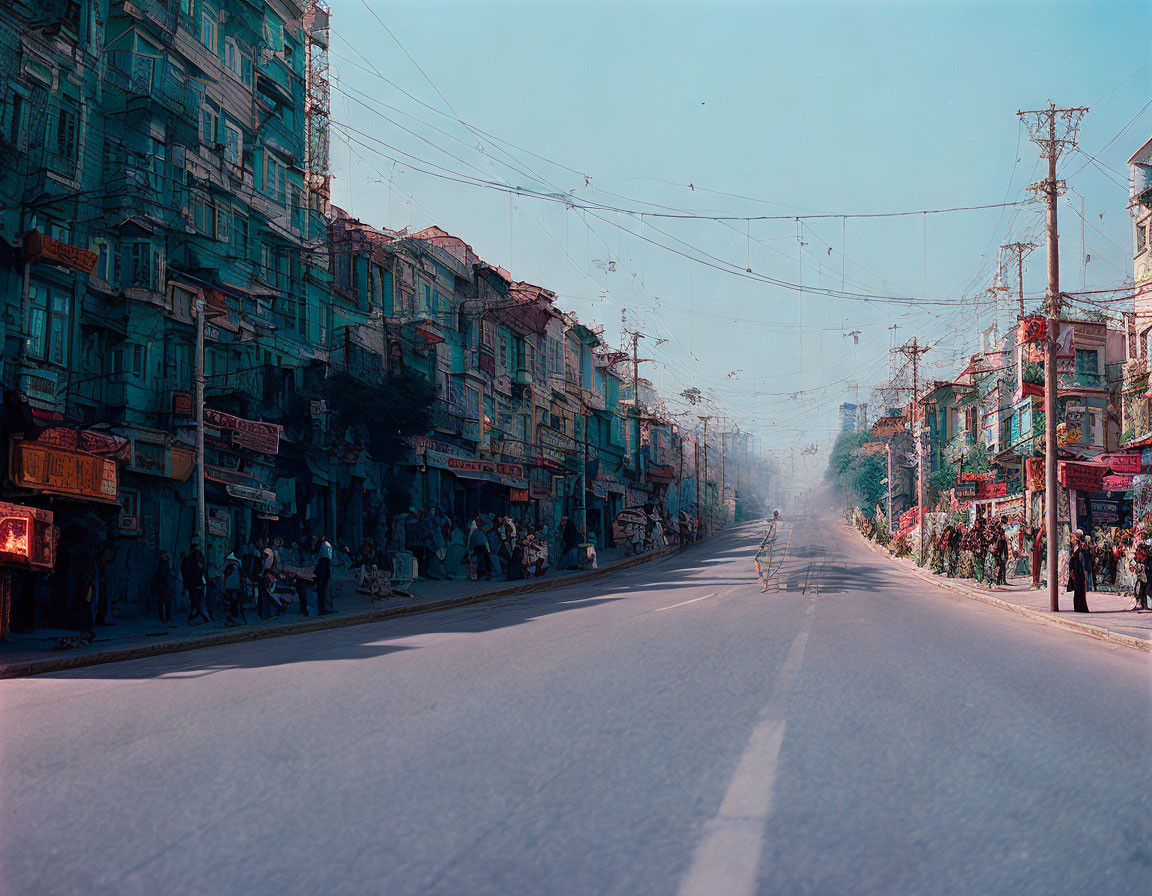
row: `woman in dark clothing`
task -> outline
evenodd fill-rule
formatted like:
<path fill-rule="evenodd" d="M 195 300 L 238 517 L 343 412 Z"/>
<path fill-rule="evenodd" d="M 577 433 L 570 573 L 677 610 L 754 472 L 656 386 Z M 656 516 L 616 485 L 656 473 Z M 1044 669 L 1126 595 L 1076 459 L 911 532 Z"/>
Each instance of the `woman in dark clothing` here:
<path fill-rule="evenodd" d="M 997 526 L 993 544 L 993 553 L 995 564 L 995 575 L 994 584 L 1001 585 L 1007 585 L 1006 576 L 1006 571 L 1008 556 L 1008 546 L 1007 539 L 1002 527 Z"/>
<path fill-rule="evenodd" d="M 1078 540 L 1074 544 L 1074 549 L 1069 562 L 1069 590 L 1073 591 L 1073 612 L 1089 612 L 1086 598 L 1088 581 L 1092 563 L 1091 554 L 1086 545 Z"/>

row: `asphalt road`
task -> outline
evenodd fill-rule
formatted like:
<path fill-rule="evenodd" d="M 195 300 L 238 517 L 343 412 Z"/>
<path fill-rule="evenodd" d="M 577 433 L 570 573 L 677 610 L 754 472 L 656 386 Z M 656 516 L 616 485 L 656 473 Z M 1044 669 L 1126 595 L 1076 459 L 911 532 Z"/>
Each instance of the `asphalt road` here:
<path fill-rule="evenodd" d="M 1152 894 L 1152 668 L 1148 656 L 1027 620 L 925 585 L 867 551 L 832 518 L 820 525 L 797 519 L 779 593 L 761 594 L 751 562 L 760 528 L 747 526 L 675 557 L 596 582 L 435 615 L 0 682 L 0 894 L 544 894 L 949 893 Z"/>

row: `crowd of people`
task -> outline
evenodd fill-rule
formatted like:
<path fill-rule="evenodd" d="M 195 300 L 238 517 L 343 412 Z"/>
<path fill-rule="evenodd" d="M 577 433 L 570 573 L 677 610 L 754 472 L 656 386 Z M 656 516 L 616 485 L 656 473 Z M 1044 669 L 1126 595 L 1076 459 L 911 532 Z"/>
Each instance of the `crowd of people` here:
<path fill-rule="evenodd" d="M 152 584 L 158 618 L 164 623 L 172 623 L 179 597 L 187 599 L 189 625 L 209 622 L 221 612 L 227 625 L 247 623 L 245 605 L 254 606 L 259 618 L 266 619 L 297 605 L 302 615 L 309 615 L 309 596 L 314 590 L 317 615 L 333 612 L 328 586 L 334 574 L 349 574 L 358 589 L 374 596 L 405 590 L 416 578 L 435 581 L 453 579 L 518 581 L 543 576 L 552 569 L 569 570 L 595 568 L 598 562 L 595 536 L 587 539 L 575 519 L 564 515 L 554 527 L 535 526 L 527 518 L 499 513 L 477 513 L 467 520 L 450 516 L 440 507 L 413 509 L 391 516 L 381 530 L 381 540 L 369 536 L 355 549 L 345 544 L 335 548 L 324 535 L 287 543 L 283 538 L 258 538 L 230 553 L 216 569 L 210 569 L 199 540 L 194 539 L 174 567 L 168 554 L 161 551 Z M 653 509 L 651 527 L 663 527 L 663 522 Z"/>

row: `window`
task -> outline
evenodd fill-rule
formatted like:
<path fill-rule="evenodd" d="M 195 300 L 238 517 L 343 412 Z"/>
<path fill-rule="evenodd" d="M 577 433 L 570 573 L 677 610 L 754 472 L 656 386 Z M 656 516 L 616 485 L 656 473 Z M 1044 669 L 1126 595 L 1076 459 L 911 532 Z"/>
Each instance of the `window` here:
<path fill-rule="evenodd" d="M 211 237 L 215 237 L 215 218 L 213 206 L 205 198 L 198 195 L 192 198 L 193 216 L 193 225 L 196 232 Z"/>
<path fill-rule="evenodd" d="M 290 224 L 291 228 L 297 231 L 302 230 L 303 224 L 303 201 L 302 192 L 300 188 L 293 186 L 290 191 L 291 201 L 291 207 Z"/>
<path fill-rule="evenodd" d="M 163 254 L 160 250 L 147 241 L 129 243 L 124 252 L 126 263 L 124 267 L 125 287 L 145 289 L 155 292 L 160 291 L 164 276 Z"/>
<path fill-rule="evenodd" d="M 219 117 L 217 112 L 205 101 L 201 108 L 201 123 L 200 142 L 210 148 L 215 146 L 218 142 L 218 125 Z"/>
<path fill-rule="evenodd" d="M 218 50 L 216 26 L 216 15 L 214 10 L 207 6 L 203 6 L 201 16 L 201 41 L 211 52 L 216 53 Z"/>
<path fill-rule="evenodd" d="M 284 28 L 283 23 L 273 16 L 266 12 L 263 30 L 264 41 L 271 50 L 278 52 L 283 51 L 283 38 Z"/>
<path fill-rule="evenodd" d="M 94 250 L 97 256 L 96 275 L 98 279 L 107 282 L 112 282 L 112 268 L 113 264 L 111 247 L 105 242 L 99 242 L 94 246 Z"/>
<path fill-rule="evenodd" d="M 181 15 L 189 19 L 193 18 L 194 12 L 194 4 L 195 0 L 180 0 L 180 5 L 179 10 Z"/>
<path fill-rule="evenodd" d="M 1078 377 L 1086 376 L 1095 377 L 1098 373 L 1098 352 L 1094 349 L 1076 349 L 1075 358 L 1075 372 Z"/>
<path fill-rule="evenodd" d="M 238 257 L 246 259 L 248 255 L 249 233 L 249 222 L 246 216 L 236 213 L 233 218 L 233 223 L 232 236 L 235 253 Z"/>
<path fill-rule="evenodd" d="M 241 76 L 241 55 L 235 39 L 231 37 L 226 37 L 224 45 L 224 61 L 226 69 L 238 77 Z"/>
<path fill-rule="evenodd" d="M 1136 223 L 1136 237 L 1135 254 L 1141 254 L 1147 250 L 1147 233 L 1144 222 Z"/>
<path fill-rule="evenodd" d="M 31 357 L 57 365 L 66 366 L 68 358 L 69 312 L 69 302 L 67 293 L 33 285 L 29 290 L 28 338 L 27 349 Z"/>
<path fill-rule="evenodd" d="M 427 314 L 431 309 L 431 286 L 426 282 L 421 282 L 420 287 L 420 303 L 419 312 Z"/>
<path fill-rule="evenodd" d="M 286 167 L 271 154 L 266 152 L 265 187 L 265 193 L 275 201 L 282 205 L 286 202 Z"/>
<path fill-rule="evenodd" d="M 74 163 L 78 156 L 78 111 L 75 106 L 70 103 L 60 107 L 57 121 L 56 144 L 57 154 L 64 159 Z"/>
<path fill-rule="evenodd" d="M 225 144 L 224 157 L 227 162 L 237 165 L 241 164 L 243 148 L 243 135 L 241 129 L 230 122 L 225 122 Z"/>
<path fill-rule="evenodd" d="M 11 92 L 8 104 L 8 113 L 4 131 L 5 136 L 10 144 L 17 149 L 24 149 L 26 137 L 27 103 L 26 98 L 19 93 Z"/>
<path fill-rule="evenodd" d="M 241 79 L 246 85 L 251 86 L 253 78 L 253 69 L 251 57 L 246 53 L 240 54 L 240 75 Z"/>
<path fill-rule="evenodd" d="M 215 233 L 216 239 L 220 242 L 226 243 L 230 242 L 230 230 L 231 212 L 228 208 L 223 207 L 216 209 L 216 228 Z"/>

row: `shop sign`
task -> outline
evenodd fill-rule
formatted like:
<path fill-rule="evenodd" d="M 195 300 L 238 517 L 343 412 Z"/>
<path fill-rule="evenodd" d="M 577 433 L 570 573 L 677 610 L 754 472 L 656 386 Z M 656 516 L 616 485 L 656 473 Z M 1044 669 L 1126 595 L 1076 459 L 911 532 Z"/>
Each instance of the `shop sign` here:
<path fill-rule="evenodd" d="M 193 397 L 191 393 L 184 391 L 172 392 L 172 412 L 175 417 L 182 418 L 190 418 L 193 414 Z"/>
<path fill-rule="evenodd" d="M 659 465 L 649 467 L 648 472 L 648 477 L 651 482 L 655 483 L 664 484 L 671 483 L 675 476 L 675 469 L 670 465 Z"/>
<path fill-rule="evenodd" d="M 1058 466 L 1059 483 L 1065 488 L 1080 491 L 1101 491 L 1104 476 L 1108 473 L 1107 467 L 1101 464 L 1092 464 L 1068 461 L 1059 461 Z"/>
<path fill-rule="evenodd" d="M 1140 454 L 1115 454 L 1103 458 L 1108 464 L 1114 473 L 1133 474 L 1141 472 L 1142 458 Z"/>
<path fill-rule="evenodd" d="M 444 454 L 465 457 L 471 456 L 458 446 L 442 441 L 420 436 L 414 436 L 410 440 L 414 450 L 419 454 L 427 450 L 432 450 Z"/>
<path fill-rule="evenodd" d="M 281 427 L 277 424 L 249 420 L 228 414 L 209 408 L 204 408 L 204 424 L 223 433 L 230 433 L 232 443 L 265 454 L 278 454 Z"/>
<path fill-rule="evenodd" d="M 278 519 L 283 509 L 282 504 L 275 501 L 258 501 L 252 503 L 253 509 L 257 512 L 257 516 L 262 519 L 269 519 L 274 520 Z"/>
<path fill-rule="evenodd" d="M 1113 474 L 1104 477 L 1102 484 L 1105 491 L 1129 491 L 1132 487 L 1134 474 Z"/>
<path fill-rule="evenodd" d="M 530 494 L 529 489 L 510 488 L 510 501 L 514 503 L 528 503 L 530 499 Z"/>
<path fill-rule="evenodd" d="M 205 478 L 218 483 L 242 486 L 258 490 L 262 483 L 257 476 L 222 466 L 205 464 Z"/>
<path fill-rule="evenodd" d="M 529 485 L 529 494 L 532 499 L 541 500 L 545 500 L 553 497 L 553 492 L 551 482 L 543 483 L 532 481 Z"/>
<path fill-rule="evenodd" d="M 89 274 L 95 269 L 98 260 L 96 253 L 59 241 L 34 230 L 26 235 L 24 241 L 25 260 L 32 262 L 46 262 L 66 267 Z"/>
<path fill-rule="evenodd" d="M 565 452 L 549 446 L 541 445 L 540 450 L 540 459 L 548 462 L 553 465 L 561 467 L 566 467 L 568 460 L 568 456 Z"/>
<path fill-rule="evenodd" d="M 18 560 L 33 566 L 50 567 L 54 564 L 57 533 L 53 524 L 53 514 L 49 511 L 0 501 L 0 562 Z"/>
<path fill-rule="evenodd" d="M 1088 505 L 1093 525 L 1116 525 L 1119 521 L 1119 507 L 1118 502 L 1109 500 L 1089 500 Z"/>
<path fill-rule="evenodd" d="M 226 492 L 231 496 L 248 502 L 259 503 L 272 503 L 276 501 L 276 493 L 268 490 L 233 484 L 226 484 Z"/>
<path fill-rule="evenodd" d="M 981 481 L 976 483 L 976 499 L 989 499 L 1007 496 L 1007 482 L 993 482 Z"/>
<path fill-rule="evenodd" d="M 425 456 L 427 465 L 449 470 L 459 477 L 499 483 L 514 488 L 528 488 L 523 465 L 457 457 L 426 449 Z"/>
<path fill-rule="evenodd" d="M 996 474 L 994 471 L 982 473 L 967 472 L 962 471 L 959 478 L 961 482 L 990 482 L 994 481 Z"/>
<path fill-rule="evenodd" d="M 977 486 L 975 482 L 958 483 L 953 490 L 956 497 L 961 498 L 970 499 L 976 497 Z"/>
<path fill-rule="evenodd" d="M 492 444 L 492 451 L 495 453 L 517 458 L 523 458 L 524 454 L 524 443 L 516 440 L 506 439 L 502 440 L 495 440 Z"/>
<path fill-rule="evenodd" d="M 480 441 L 480 429 L 478 420 L 467 418 L 461 421 L 461 433 L 463 437 L 472 441 L 476 442 Z"/>
<path fill-rule="evenodd" d="M 1043 340 L 1047 335 L 1047 319 L 1041 315 L 1028 315 L 1019 318 L 1017 337 L 1017 341 L 1021 343 Z"/>
<path fill-rule="evenodd" d="M 1025 458 L 1025 479 L 1027 491 L 1044 491 L 1046 487 L 1045 482 L 1045 462 L 1043 457 Z"/>
<path fill-rule="evenodd" d="M 207 513 L 207 530 L 209 535 L 225 538 L 230 537 L 231 525 L 231 515 L 228 509 L 222 508 L 208 508 Z"/>
<path fill-rule="evenodd" d="M 50 493 L 76 496 L 94 500 L 116 502 L 118 497 L 118 473 L 115 461 L 109 458 L 13 439 L 10 458 L 10 476 L 14 485 Z"/>

